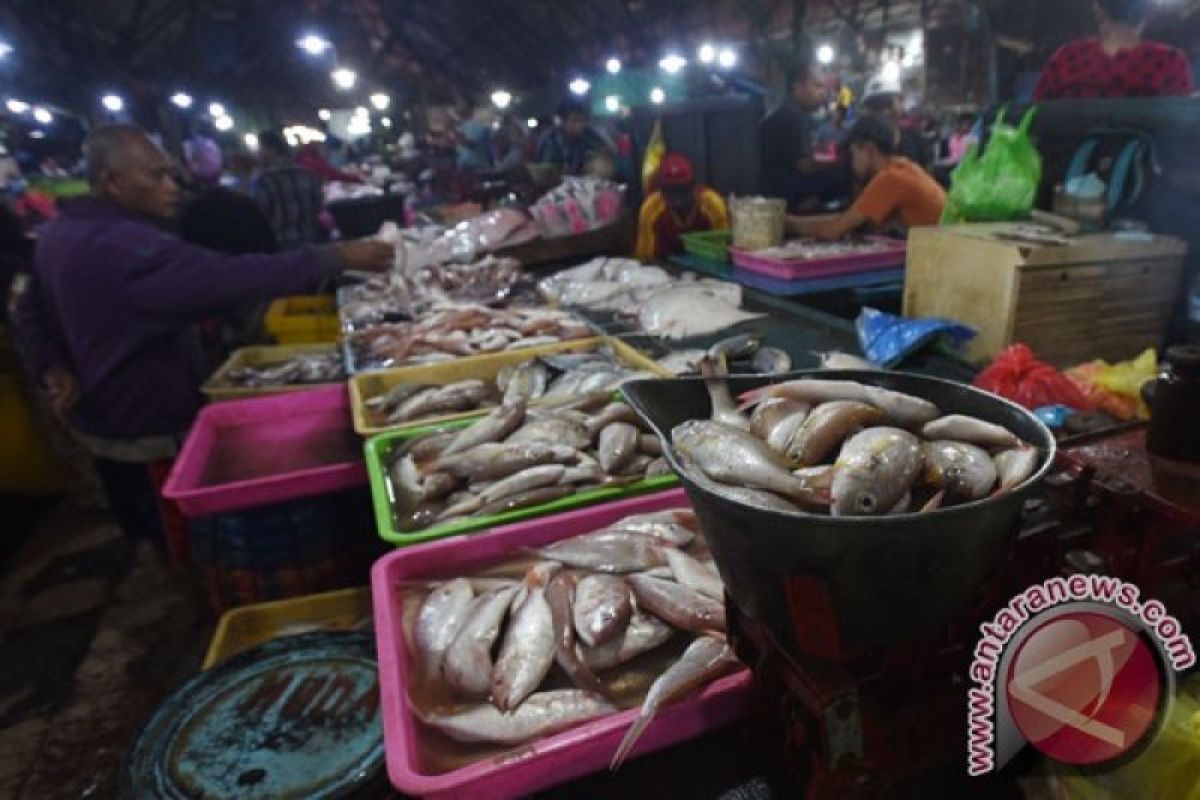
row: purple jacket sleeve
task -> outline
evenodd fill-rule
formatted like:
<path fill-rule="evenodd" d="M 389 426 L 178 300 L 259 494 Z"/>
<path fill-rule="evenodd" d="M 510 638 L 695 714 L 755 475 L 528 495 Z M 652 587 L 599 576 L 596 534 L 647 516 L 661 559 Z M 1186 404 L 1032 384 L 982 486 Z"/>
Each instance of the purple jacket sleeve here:
<path fill-rule="evenodd" d="M 315 247 L 279 254 L 228 255 L 187 243 L 166 233 L 139 240 L 123 271 L 124 293 L 134 305 L 148 312 L 190 318 L 201 318 L 244 303 L 266 300 L 276 296 L 311 291 L 321 280 L 336 272 L 337 258 L 333 247 Z"/>
<path fill-rule="evenodd" d="M 16 303 L 13 320 L 25 354 L 39 379 L 50 367 L 58 365 L 70 370 L 71 366 L 57 326 L 48 314 L 39 279 L 34 272 Z"/>

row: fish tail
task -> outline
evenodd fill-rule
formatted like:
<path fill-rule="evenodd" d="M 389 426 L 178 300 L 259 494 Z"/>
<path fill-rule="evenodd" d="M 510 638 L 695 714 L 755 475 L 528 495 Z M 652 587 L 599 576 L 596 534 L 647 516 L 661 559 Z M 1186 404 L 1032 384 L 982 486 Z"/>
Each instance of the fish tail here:
<path fill-rule="evenodd" d="M 926 503 L 920 510 L 920 513 L 925 513 L 936 510 L 940 508 L 945 498 L 946 493 L 944 489 L 939 489 Z"/>
<path fill-rule="evenodd" d="M 610 764 L 610 770 L 615 770 L 619 768 L 654 717 L 656 711 L 651 711 L 651 713 L 639 715 L 627 732 L 617 749 Z"/>
<path fill-rule="evenodd" d="M 738 396 L 740 403 L 737 408 L 739 412 L 744 411 L 755 406 L 764 400 L 772 396 L 772 386 L 764 386 L 744 392 Z"/>

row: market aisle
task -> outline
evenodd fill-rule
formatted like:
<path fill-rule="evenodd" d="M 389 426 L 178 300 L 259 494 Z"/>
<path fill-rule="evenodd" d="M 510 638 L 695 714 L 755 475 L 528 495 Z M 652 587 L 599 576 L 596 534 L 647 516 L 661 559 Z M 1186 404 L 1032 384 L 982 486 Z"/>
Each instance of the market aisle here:
<path fill-rule="evenodd" d="M 69 798 L 114 796 L 120 756 L 151 710 L 174 685 L 196 671 L 211 631 L 186 583 L 145 545 L 131 548 L 103 515 L 63 501 L 40 516 L 25 546 L 4 563 L 0 580 L 0 798 Z"/>

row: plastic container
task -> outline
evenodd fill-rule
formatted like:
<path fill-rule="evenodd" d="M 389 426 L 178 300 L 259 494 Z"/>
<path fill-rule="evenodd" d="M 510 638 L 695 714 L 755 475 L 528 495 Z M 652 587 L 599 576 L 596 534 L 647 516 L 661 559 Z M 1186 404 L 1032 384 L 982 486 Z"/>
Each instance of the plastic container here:
<path fill-rule="evenodd" d="M 400 582 L 467 573 L 505 558 L 518 548 L 542 545 L 603 527 L 628 515 L 687 505 L 685 494 L 677 489 L 501 528 L 465 540 L 437 542 L 398 551 L 381 558 L 371 571 L 387 768 L 392 784 L 404 794 L 435 798 L 485 798 L 489 800 L 523 796 L 607 767 L 620 741 L 637 714 L 637 709 L 620 712 L 513 749 L 502 757 L 484 759 L 450 772 L 435 775 L 425 771 L 418 756 L 422 724 L 412 714 L 408 696 L 406 641 L 401 625 L 404 610 L 395 586 Z M 633 750 L 634 756 L 647 754 L 743 718 L 748 708 L 751 676 L 745 668 L 707 685 L 704 689 L 664 708 L 648 727 Z"/>
<path fill-rule="evenodd" d="M 297 344 L 335 342 L 339 340 L 340 330 L 334 297 L 327 295 L 297 295 L 278 298 L 271 303 L 264 318 L 265 331 L 280 344 Z"/>
<path fill-rule="evenodd" d="M 729 263 L 729 251 L 732 240 L 732 233 L 726 230 L 684 233 L 681 238 L 685 251 L 690 254 L 714 262 Z"/>
<path fill-rule="evenodd" d="M 748 250 L 759 250 L 779 245 L 783 240 L 786 202 L 781 199 L 758 197 L 742 197 L 730 196 L 729 203 L 732 225 L 732 247 Z"/>
<path fill-rule="evenodd" d="M 443 385 L 472 378 L 491 383 L 505 366 L 525 363 L 541 355 L 568 352 L 591 352 L 605 345 L 610 346 L 620 363 L 664 377 L 671 375 L 645 355 L 618 339 L 597 337 L 458 359 L 447 363 L 395 368 L 376 372 L 360 373 L 351 378 L 349 384 L 350 400 L 355 430 L 362 436 L 370 436 L 387 431 L 408 429 L 479 416 L 480 410 L 435 416 L 393 425 L 373 425 L 365 405 L 366 401 L 382 394 L 399 384 L 412 382 Z"/>
<path fill-rule="evenodd" d="M 244 367 L 263 367 L 281 363 L 293 357 L 303 355 L 340 355 L 337 345 L 332 343 L 256 346 L 238 348 L 229 357 L 212 375 L 200 389 L 211 401 L 219 401 L 257 397 L 288 392 L 309 390 L 317 387 L 339 385 L 342 381 L 333 382 L 254 387 L 239 386 L 229 383 L 228 376 L 231 371 Z"/>
<path fill-rule="evenodd" d="M 618 487 L 600 487 L 584 490 L 550 502 L 492 515 L 472 515 L 463 519 L 415 531 L 402 531 L 396 523 L 397 498 L 387 466 L 392 449 L 399 444 L 435 431 L 461 428 L 474 423 L 474 418 L 437 425 L 381 434 L 370 439 L 364 445 L 377 529 L 380 537 L 385 541 L 398 546 L 407 546 L 477 531 L 535 517 L 549 516 L 560 512 L 673 487 L 679 482 L 674 474 L 653 477 Z"/>
<path fill-rule="evenodd" d="M 361 486 L 367 481 L 358 440 L 349 423 L 349 406 L 345 390 L 339 386 L 215 404 L 201 410 L 163 487 L 163 496 L 177 503 L 182 513 L 189 518 L 239 510 Z"/>
<path fill-rule="evenodd" d="M 205 656 L 202 668 L 208 669 L 240 652 L 279 637 L 311 632 L 315 630 L 355 630 L 371 618 L 371 592 L 369 587 L 360 587 L 244 606 L 230 610 L 221 617 Z"/>
<path fill-rule="evenodd" d="M 784 280 L 829 277 L 864 272 L 869 272 L 905 265 L 906 245 L 904 241 L 887 237 L 868 237 L 873 241 L 882 245 L 882 249 L 860 253 L 819 259 L 791 260 L 771 258 L 749 249 L 731 248 L 730 253 L 733 264 L 737 267 L 752 272 Z"/>

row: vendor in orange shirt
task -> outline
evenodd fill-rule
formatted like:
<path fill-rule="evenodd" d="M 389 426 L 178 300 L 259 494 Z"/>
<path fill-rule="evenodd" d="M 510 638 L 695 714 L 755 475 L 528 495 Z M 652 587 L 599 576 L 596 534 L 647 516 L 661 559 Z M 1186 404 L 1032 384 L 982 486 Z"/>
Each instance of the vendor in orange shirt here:
<path fill-rule="evenodd" d="M 894 230 L 897 226 L 906 231 L 910 227 L 936 225 L 940 220 L 946 200 L 945 190 L 917 164 L 895 153 L 899 137 L 897 129 L 885 118 L 865 114 L 858 119 L 847 138 L 855 178 L 867 184 L 850 209 L 839 214 L 816 217 L 787 217 L 786 228 L 789 234 L 831 241 L 840 239 L 870 223 L 876 228 Z"/>
<path fill-rule="evenodd" d="M 644 200 L 640 212 L 635 257 L 642 262 L 654 261 L 683 251 L 681 235 L 691 232 L 728 229 L 729 225 L 726 203 L 711 187 L 696 184 L 692 165 L 686 157 L 677 153 L 668 153 L 663 157 L 656 182 L 659 188 Z"/>

